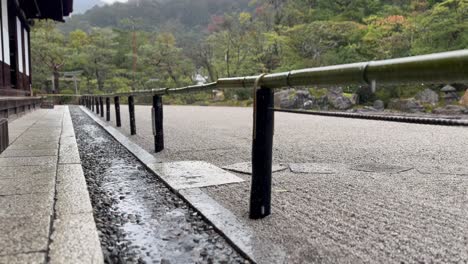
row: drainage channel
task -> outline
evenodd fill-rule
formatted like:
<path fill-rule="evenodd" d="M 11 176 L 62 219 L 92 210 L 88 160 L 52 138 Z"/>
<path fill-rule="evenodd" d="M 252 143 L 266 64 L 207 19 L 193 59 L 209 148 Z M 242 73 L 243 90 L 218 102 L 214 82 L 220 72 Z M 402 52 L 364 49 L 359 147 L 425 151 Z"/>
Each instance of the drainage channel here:
<path fill-rule="evenodd" d="M 208 223 L 184 201 L 166 187 L 155 175 L 150 172 L 126 149 L 83 112 L 77 107 L 69 107 L 72 118 L 84 172 L 88 186 L 104 257 L 107 263 L 249 263 Z"/>

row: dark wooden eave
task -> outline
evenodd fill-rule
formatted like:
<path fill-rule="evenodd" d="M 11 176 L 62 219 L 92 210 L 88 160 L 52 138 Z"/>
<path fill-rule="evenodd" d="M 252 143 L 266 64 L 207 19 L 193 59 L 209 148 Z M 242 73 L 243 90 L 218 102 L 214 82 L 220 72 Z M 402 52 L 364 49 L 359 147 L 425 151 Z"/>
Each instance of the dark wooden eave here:
<path fill-rule="evenodd" d="M 58 21 L 64 21 L 64 17 L 69 16 L 73 11 L 73 0 L 17 0 L 20 7 L 24 12 L 27 19 L 50 19 Z"/>

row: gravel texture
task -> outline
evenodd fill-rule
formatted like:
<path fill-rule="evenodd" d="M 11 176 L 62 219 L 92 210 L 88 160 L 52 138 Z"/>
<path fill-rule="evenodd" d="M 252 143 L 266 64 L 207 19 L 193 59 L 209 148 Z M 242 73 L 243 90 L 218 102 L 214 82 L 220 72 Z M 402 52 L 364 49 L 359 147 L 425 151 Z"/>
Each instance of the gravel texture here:
<path fill-rule="evenodd" d="M 161 182 L 151 173 L 145 169 L 141 163 L 77 107 L 71 107 L 70 111 L 72 116 L 83 168 L 92 202 L 96 222 L 106 263 L 249 263 L 241 256 L 195 211 Z"/>

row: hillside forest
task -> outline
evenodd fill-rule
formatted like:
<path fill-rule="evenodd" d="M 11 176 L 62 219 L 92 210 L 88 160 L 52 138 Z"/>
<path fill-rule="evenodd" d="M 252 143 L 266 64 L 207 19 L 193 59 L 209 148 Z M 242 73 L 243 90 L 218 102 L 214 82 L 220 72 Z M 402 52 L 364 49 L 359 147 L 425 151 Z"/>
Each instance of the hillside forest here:
<path fill-rule="evenodd" d="M 31 35 L 33 58 L 33 86 L 36 93 L 75 93 L 74 83 L 63 76 L 64 72 L 79 72 L 78 92 L 95 94 L 166 87 L 177 87 L 204 82 L 214 81 L 218 78 L 269 73 L 312 67 L 401 57 L 468 48 L 468 0 L 250 0 L 134 0 L 127 3 L 118 3 L 93 8 L 82 14 L 72 16 L 66 23 L 54 23 L 50 21 L 37 21 Z M 391 98 L 413 96 L 422 87 L 397 87 L 378 92 L 376 96 L 388 103 Z M 225 91 L 223 101 L 250 102 L 251 90 L 242 89 L 234 91 Z M 167 99 L 174 103 L 190 103 L 205 102 L 212 95 L 207 93 Z M 362 87 L 342 87 L 349 94 L 358 92 Z M 362 94 L 361 103 L 376 99 Z M 312 91 L 319 92 L 321 87 L 304 87 Z"/>

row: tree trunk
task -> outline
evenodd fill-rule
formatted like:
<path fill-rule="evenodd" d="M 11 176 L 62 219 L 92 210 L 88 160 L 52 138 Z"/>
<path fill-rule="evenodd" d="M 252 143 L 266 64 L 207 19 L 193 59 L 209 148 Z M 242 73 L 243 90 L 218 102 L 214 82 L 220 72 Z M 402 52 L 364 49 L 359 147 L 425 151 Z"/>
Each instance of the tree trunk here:
<path fill-rule="evenodd" d="M 97 79 L 98 90 L 103 91 L 104 85 L 103 86 L 103 81 L 100 75 L 98 67 L 98 62 L 96 58 L 95 61 L 95 71 L 96 81 Z"/>
<path fill-rule="evenodd" d="M 91 93 L 90 87 L 91 87 L 90 83 L 90 79 L 88 76 L 87 81 L 87 88 L 88 94 L 92 94 Z"/>
<path fill-rule="evenodd" d="M 103 78 L 98 78 L 97 80 L 98 86 L 98 90 L 103 91 L 104 91 L 104 82 Z"/>
<path fill-rule="evenodd" d="M 214 73 L 211 65 L 209 61 L 208 63 L 207 59 L 205 62 L 204 60 L 204 63 L 209 75 L 210 81 L 213 82 L 217 80 L 217 78 Z"/>
<path fill-rule="evenodd" d="M 60 92 L 59 84 L 59 80 L 60 74 L 57 68 L 54 68 L 53 72 L 54 84 L 53 90 L 52 93 L 55 94 L 59 94 Z"/>
<path fill-rule="evenodd" d="M 179 84 L 177 79 L 173 72 L 171 67 L 169 66 L 167 70 L 169 75 L 171 78 L 175 83 L 176 87 L 179 87 Z"/>
<path fill-rule="evenodd" d="M 230 64 L 230 59 L 229 48 L 226 52 L 225 56 L 226 68 L 227 73 L 227 77 L 231 77 L 230 72 L 230 67 L 229 62 Z"/>

